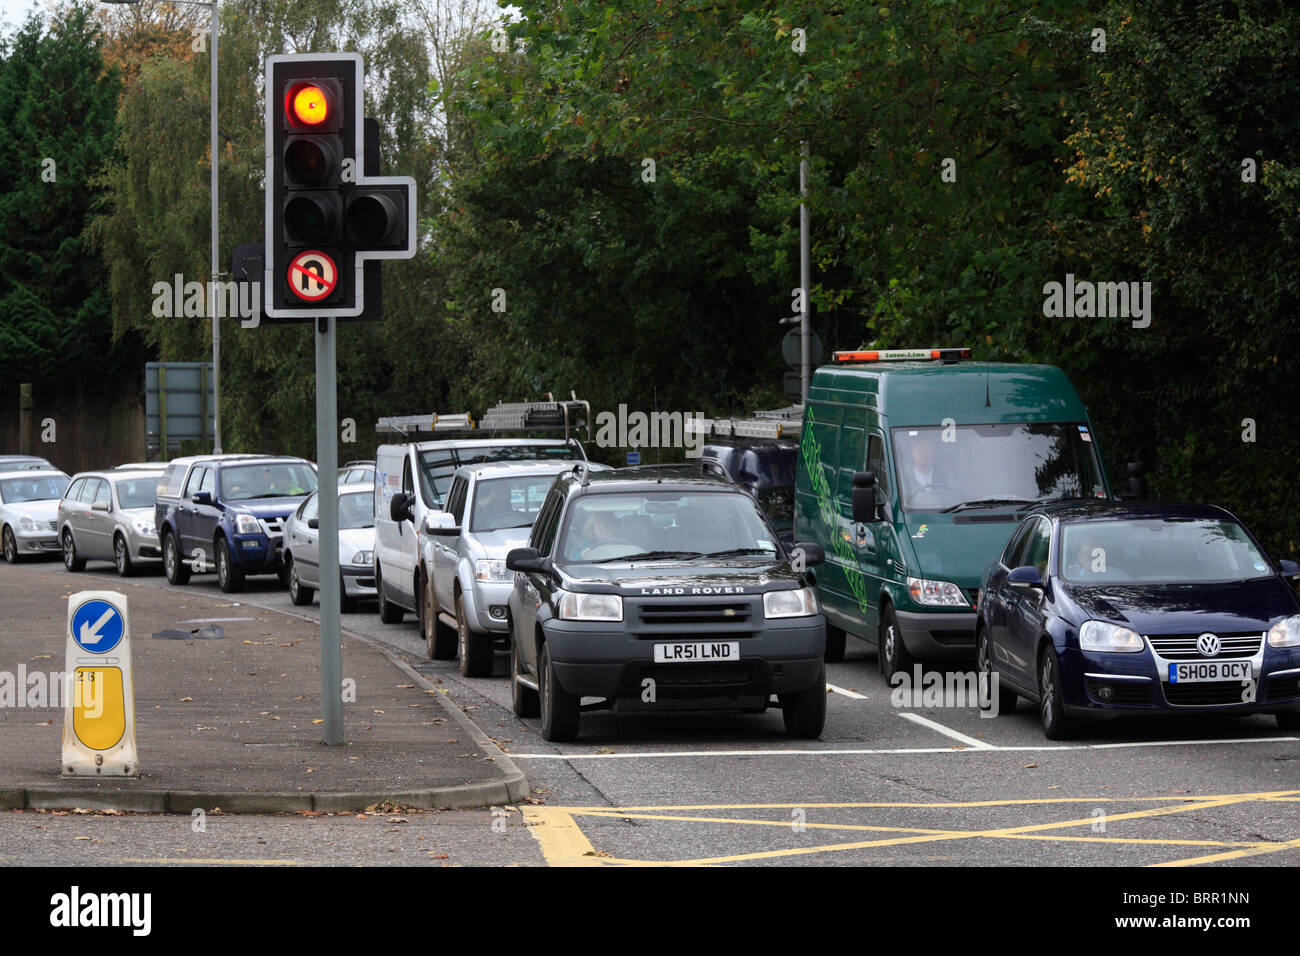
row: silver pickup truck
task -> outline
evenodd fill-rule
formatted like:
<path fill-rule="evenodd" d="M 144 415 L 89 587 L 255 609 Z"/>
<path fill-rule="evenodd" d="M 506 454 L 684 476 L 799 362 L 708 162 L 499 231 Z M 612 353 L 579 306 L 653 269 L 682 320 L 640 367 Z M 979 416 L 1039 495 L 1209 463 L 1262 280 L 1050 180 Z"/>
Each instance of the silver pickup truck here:
<path fill-rule="evenodd" d="M 447 511 L 426 514 L 422 532 L 424 566 L 430 568 L 428 604 L 435 610 L 434 639 L 440 646 L 449 646 L 454 638 L 462 674 L 469 676 L 491 676 L 495 647 L 508 648 L 507 600 L 513 587 L 514 573 L 505 568 L 506 553 L 527 543 L 531 527 L 556 475 L 573 469 L 574 462 L 525 461 L 462 466 L 455 472 L 445 500 Z M 608 470 L 608 466 L 591 464 L 591 470 Z"/>

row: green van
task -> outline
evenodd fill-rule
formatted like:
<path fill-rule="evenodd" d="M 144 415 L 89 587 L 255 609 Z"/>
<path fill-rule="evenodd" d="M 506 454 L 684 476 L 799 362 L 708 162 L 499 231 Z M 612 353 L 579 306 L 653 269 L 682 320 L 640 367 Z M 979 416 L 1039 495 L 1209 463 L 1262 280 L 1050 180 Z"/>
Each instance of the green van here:
<path fill-rule="evenodd" d="M 887 678 L 921 660 L 944 661 L 973 654 L 976 595 L 983 569 L 998 557 L 1024 510 L 1044 501 L 1112 497 L 1087 411 L 1065 373 L 1052 366 L 969 362 L 969 348 L 834 352 L 833 364 L 815 369 L 805 404 L 794 501 L 795 539 L 822 543 L 827 560 L 815 570 L 816 587 L 827 621 L 827 660 L 842 660 L 847 633 L 877 645 L 880 668 Z"/>

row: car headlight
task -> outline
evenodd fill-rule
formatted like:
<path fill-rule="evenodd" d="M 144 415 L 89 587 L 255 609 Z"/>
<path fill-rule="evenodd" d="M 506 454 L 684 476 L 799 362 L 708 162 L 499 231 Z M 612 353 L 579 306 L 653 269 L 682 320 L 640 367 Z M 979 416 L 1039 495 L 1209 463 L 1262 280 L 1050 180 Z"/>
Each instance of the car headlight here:
<path fill-rule="evenodd" d="M 243 534 L 256 534 L 261 532 L 261 526 L 259 521 L 254 515 L 241 513 L 235 516 L 236 532 Z"/>
<path fill-rule="evenodd" d="M 816 599 L 812 588 L 805 587 L 797 589 L 779 590 L 766 592 L 763 596 L 764 614 L 766 618 L 785 618 L 815 615 L 818 611 Z"/>
<path fill-rule="evenodd" d="M 373 551 L 367 550 L 359 550 L 352 556 L 351 563 L 355 565 L 368 565 L 372 564 L 373 558 Z"/>
<path fill-rule="evenodd" d="M 475 578 L 481 582 L 500 582 L 513 581 L 515 573 L 506 569 L 504 560 L 492 559 L 480 559 L 475 562 Z"/>
<path fill-rule="evenodd" d="M 610 621 L 615 622 L 621 621 L 623 616 L 623 604 L 621 596 L 613 594 L 596 594 L 561 592 L 559 604 L 559 615 L 562 620 Z"/>
<path fill-rule="evenodd" d="M 969 607 L 969 602 L 959 587 L 949 582 L 907 577 L 907 583 L 912 600 L 918 604 L 928 606 Z"/>
<path fill-rule="evenodd" d="M 152 522 L 146 518 L 133 522 L 133 526 L 136 532 L 142 535 L 151 536 L 155 534 L 156 530 Z"/>
<path fill-rule="evenodd" d="M 1099 621 L 1090 620 L 1083 623 L 1079 630 L 1080 649 L 1087 651 L 1131 653 L 1143 651 L 1145 646 L 1141 637 L 1130 628 Z"/>
<path fill-rule="evenodd" d="M 1274 624 L 1268 631 L 1268 642 L 1271 647 L 1282 648 L 1300 646 L 1300 615 L 1293 615 Z"/>
<path fill-rule="evenodd" d="M 26 516 L 22 516 L 19 522 L 19 526 L 22 531 L 30 532 L 38 530 L 38 524 L 32 519 Z"/>

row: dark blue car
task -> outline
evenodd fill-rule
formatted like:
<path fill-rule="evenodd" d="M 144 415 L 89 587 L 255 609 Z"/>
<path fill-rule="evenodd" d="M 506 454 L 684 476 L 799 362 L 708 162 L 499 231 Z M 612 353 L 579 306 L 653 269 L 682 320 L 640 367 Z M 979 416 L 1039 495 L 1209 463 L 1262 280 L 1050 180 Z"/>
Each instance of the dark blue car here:
<path fill-rule="evenodd" d="M 980 669 L 997 681 L 1000 711 L 1013 709 L 1019 696 L 1038 702 L 1043 733 L 1051 740 L 1068 736 L 1079 718 L 1162 712 L 1242 714 L 1274 713 L 1281 729 L 1300 729 L 1300 602 L 1292 583 L 1300 573 L 1300 565 L 1286 560 L 1273 564 L 1247 529 L 1227 511 L 1213 506 L 1140 502 L 1097 502 L 1042 507 L 1028 513 L 1011 536 L 999 560 L 985 570 L 978 599 L 976 644 Z"/>
<path fill-rule="evenodd" d="M 258 455 L 222 455 L 178 459 L 171 462 L 160 483 L 155 502 L 155 517 L 166 576 L 171 584 L 184 585 L 192 572 L 216 568 L 219 587 L 228 594 L 243 590 L 246 575 L 283 574 L 283 529 L 285 520 L 317 486 L 316 466 L 301 458 Z"/>

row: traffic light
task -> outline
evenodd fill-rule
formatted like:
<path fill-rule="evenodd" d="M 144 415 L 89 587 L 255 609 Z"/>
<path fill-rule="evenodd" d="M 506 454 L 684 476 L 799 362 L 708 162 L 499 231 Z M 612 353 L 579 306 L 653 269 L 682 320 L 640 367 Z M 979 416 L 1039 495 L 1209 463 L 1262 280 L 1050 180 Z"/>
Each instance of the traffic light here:
<path fill-rule="evenodd" d="M 377 275 L 367 285 L 364 264 L 369 260 L 412 257 L 415 253 L 415 184 L 410 177 L 366 176 L 363 104 L 363 64 L 360 54 L 303 54 L 269 56 L 266 68 L 266 249 L 264 280 L 264 314 L 272 319 L 309 320 L 319 316 L 358 316 L 366 311 L 366 289 L 378 290 Z"/>

